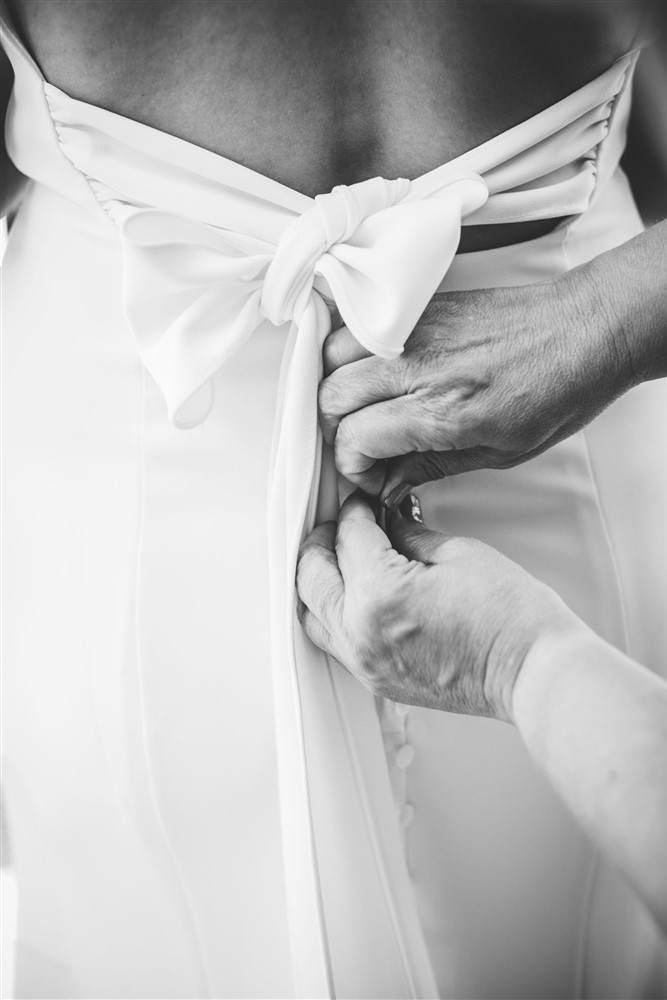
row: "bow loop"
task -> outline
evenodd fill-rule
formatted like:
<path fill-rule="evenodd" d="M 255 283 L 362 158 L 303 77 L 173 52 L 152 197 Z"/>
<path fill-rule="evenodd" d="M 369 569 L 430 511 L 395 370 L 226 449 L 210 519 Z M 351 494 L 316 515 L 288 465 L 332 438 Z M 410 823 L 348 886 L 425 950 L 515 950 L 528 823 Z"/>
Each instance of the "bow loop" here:
<path fill-rule="evenodd" d="M 124 303 L 142 360 L 163 391 L 172 423 L 179 427 L 193 426 L 205 419 L 212 405 L 211 377 L 265 319 L 277 326 L 289 321 L 300 326 L 313 295 L 333 299 L 347 327 L 366 349 L 385 358 L 397 357 L 447 271 L 458 247 L 462 217 L 481 207 L 489 195 L 482 178 L 473 174 L 451 179 L 428 197 L 419 197 L 408 180 L 375 178 L 316 197 L 309 209 L 288 223 L 277 244 L 184 218 L 167 211 L 116 204 L 112 212 L 120 228 L 124 262 Z"/>
<path fill-rule="evenodd" d="M 165 211 L 117 204 L 113 213 L 120 230 L 124 265 L 123 297 L 126 315 L 133 330 L 142 361 L 159 386 L 166 401 L 170 419 L 175 426 L 184 429 L 199 425 L 208 416 L 213 404 L 212 376 L 263 321 L 259 306 L 262 283 L 271 255 L 271 245 L 243 234 L 230 233 Z"/>
<path fill-rule="evenodd" d="M 480 177 L 472 175 L 453 180 L 430 198 L 421 200 L 406 198 L 399 203 L 370 215 L 360 223 L 351 237 L 333 246 L 320 258 L 315 267 L 316 274 L 325 280 L 344 322 L 362 346 L 372 353 L 388 359 L 397 357 L 450 266 L 458 248 L 462 218 L 481 207 L 488 199 L 488 189 Z"/>

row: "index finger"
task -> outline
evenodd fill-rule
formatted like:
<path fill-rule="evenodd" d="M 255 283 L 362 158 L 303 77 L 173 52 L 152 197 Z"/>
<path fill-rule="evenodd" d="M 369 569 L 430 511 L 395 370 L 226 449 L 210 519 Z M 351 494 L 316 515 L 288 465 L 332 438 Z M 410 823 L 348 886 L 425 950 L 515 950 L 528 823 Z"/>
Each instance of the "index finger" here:
<path fill-rule="evenodd" d="M 363 348 L 346 326 L 344 326 L 328 334 L 323 346 L 323 355 L 324 377 L 328 376 L 340 367 L 371 356 L 370 352 Z"/>

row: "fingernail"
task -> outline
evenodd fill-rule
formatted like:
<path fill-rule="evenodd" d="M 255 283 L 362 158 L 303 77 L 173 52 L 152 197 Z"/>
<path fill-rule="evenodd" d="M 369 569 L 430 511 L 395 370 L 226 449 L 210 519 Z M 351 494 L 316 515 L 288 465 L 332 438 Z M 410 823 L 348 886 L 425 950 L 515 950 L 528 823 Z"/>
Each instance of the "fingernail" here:
<path fill-rule="evenodd" d="M 409 494 L 401 503 L 399 507 L 400 514 L 406 519 L 412 520 L 423 525 L 423 520 L 420 502 L 418 497 L 413 494 Z"/>
<path fill-rule="evenodd" d="M 385 507 L 391 510 L 399 506 L 401 503 L 410 493 L 412 486 L 408 483 L 401 483 L 389 492 L 387 496 L 382 499 L 382 502 Z"/>

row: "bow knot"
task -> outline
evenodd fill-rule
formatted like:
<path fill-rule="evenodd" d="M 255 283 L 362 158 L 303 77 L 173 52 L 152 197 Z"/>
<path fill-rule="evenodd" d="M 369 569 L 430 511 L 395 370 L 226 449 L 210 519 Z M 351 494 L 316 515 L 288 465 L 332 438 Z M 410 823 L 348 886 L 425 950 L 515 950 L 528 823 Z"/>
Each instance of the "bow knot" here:
<path fill-rule="evenodd" d="M 365 349 L 386 358 L 397 357 L 446 273 L 457 250 L 462 218 L 480 208 L 488 198 L 488 188 L 477 174 L 450 177 L 428 195 L 420 197 L 410 180 L 375 178 L 317 196 L 303 214 L 289 221 L 278 240 L 209 225 L 159 209 L 116 203 L 113 214 L 120 228 L 123 248 L 125 309 L 143 362 L 160 387 L 167 402 L 170 418 L 177 427 L 190 427 L 202 422 L 212 406 L 212 376 L 264 320 L 277 325 L 293 321 L 300 330 L 309 305 L 318 295 L 333 300 L 345 324 Z M 316 314 L 329 320 L 328 310 L 317 308 Z M 316 320 L 321 338 L 329 331 L 319 329 L 325 320 Z M 254 231 L 261 231 L 261 219 L 255 218 Z"/>
<path fill-rule="evenodd" d="M 276 325 L 292 320 L 298 323 L 307 305 L 317 273 L 317 265 L 324 253 L 336 244 L 344 242 L 351 238 L 363 220 L 403 200 L 410 188 L 410 182 L 404 179 L 388 180 L 378 177 L 351 186 L 339 185 L 327 194 L 317 195 L 312 206 L 289 225 L 279 241 L 275 255 L 266 272 L 261 300 L 261 309 L 265 316 Z"/>

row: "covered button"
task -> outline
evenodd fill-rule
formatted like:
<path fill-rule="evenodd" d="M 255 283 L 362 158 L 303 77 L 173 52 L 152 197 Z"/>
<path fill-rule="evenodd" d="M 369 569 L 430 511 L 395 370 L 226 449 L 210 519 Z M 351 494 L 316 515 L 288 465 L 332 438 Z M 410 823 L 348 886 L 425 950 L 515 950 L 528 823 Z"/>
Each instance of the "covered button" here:
<path fill-rule="evenodd" d="M 409 744 L 403 744 L 397 751 L 394 758 L 396 766 L 401 769 L 405 769 L 411 765 L 415 755 L 414 747 Z"/>

